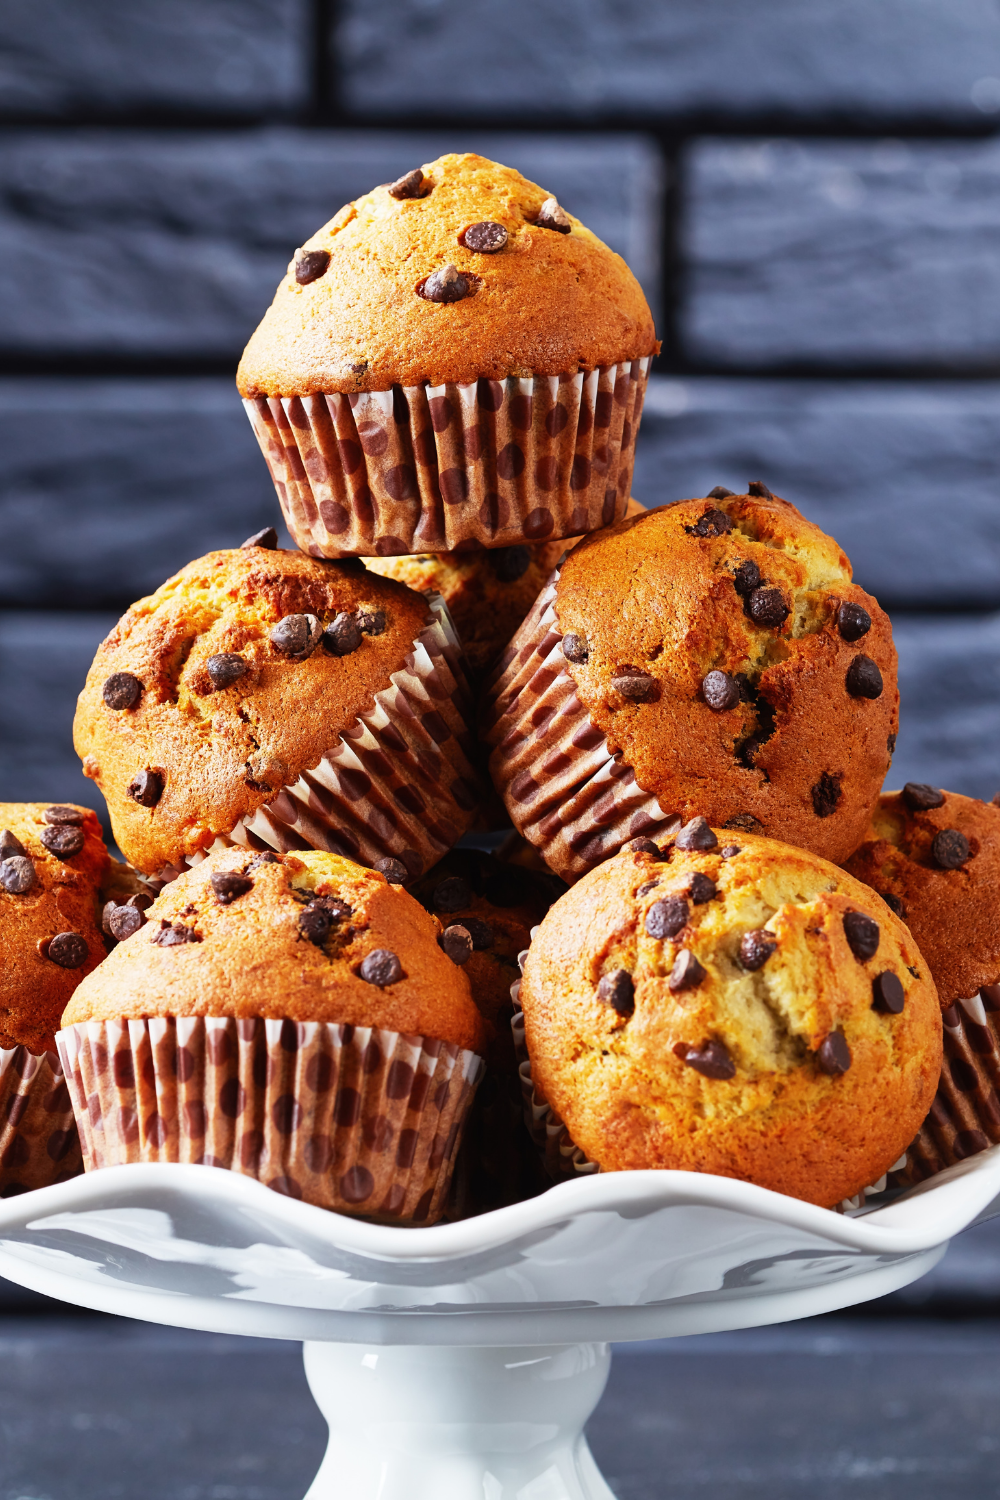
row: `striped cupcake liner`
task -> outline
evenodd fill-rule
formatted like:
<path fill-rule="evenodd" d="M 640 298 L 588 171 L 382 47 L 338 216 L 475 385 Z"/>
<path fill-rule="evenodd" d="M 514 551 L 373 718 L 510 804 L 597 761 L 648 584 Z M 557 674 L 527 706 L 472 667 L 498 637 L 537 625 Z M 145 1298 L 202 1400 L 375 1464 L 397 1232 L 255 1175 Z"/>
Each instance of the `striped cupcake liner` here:
<path fill-rule="evenodd" d="M 559 572 L 555 571 L 485 685 L 481 734 L 493 748 L 489 763 L 492 778 L 518 831 L 538 848 L 549 867 L 570 883 L 616 853 L 635 836 L 669 837 L 681 827 L 681 817 L 663 810 L 656 798 L 639 787 L 632 769 L 610 750 L 605 734 L 594 724 L 579 697 L 561 649 L 562 637 L 554 608 Z"/>
<path fill-rule="evenodd" d="M 244 404 L 273 480 L 290 533 L 302 550 L 319 557 L 404 555 L 469 547 L 494 547 L 580 535 L 621 518 L 625 514 L 650 360 L 644 358 L 559 377 L 531 377 L 394 388 L 385 391 L 248 399 Z"/>
<path fill-rule="evenodd" d="M 160 886 L 221 848 L 239 845 L 261 851 L 325 850 L 370 866 L 381 857 L 397 857 L 415 877 L 436 862 L 474 822 L 480 802 L 480 778 L 474 766 L 476 747 L 470 729 L 472 695 L 464 670 L 460 642 L 442 597 L 428 594 L 432 618 L 416 640 L 403 668 L 391 675 L 389 687 L 376 693 L 372 706 L 342 732 L 338 743 L 313 767 L 205 850 L 187 857 L 185 866 L 167 865 L 156 876 Z"/>
<path fill-rule="evenodd" d="M 0 1051 L 0 1198 L 6 1198 L 72 1178 L 83 1171 L 81 1145 L 62 1065 L 56 1053 L 32 1054 L 23 1045 Z"/>
<path fill-rule="evenodd" d="M 251 1176 L 276 1191 L 331 1210 L 388 1223 L 431 1224 L 442 1214 L 464 1125 L 484 1064 L 476 1054 L 429 1038 L 340 1024 L 286 1020 L 183 1017 L 81 1022 L 58 1033 L 57 1042 L 78 1126 L 86 1171 L 131 1162 L 182 1162 L 223 1168 Z"/>

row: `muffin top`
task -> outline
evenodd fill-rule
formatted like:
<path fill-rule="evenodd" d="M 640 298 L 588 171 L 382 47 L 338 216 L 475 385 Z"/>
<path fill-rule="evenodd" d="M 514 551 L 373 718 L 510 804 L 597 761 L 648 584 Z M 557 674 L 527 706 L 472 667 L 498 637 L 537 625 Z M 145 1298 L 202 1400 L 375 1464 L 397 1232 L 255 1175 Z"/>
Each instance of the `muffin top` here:
<path fill-rule="evenodd" d="M 64 1027 L 88 1020 L 166 1016 L 256 1017 L 354 1024 L 433 1038 L 480 1051 L 484 1025 L 471 998 L 468 979 L 438 946 L 439 924 L 407 893 L 381 875 L 335 855 L 311 851 L 282 856 L 234 848 L 220 850 L 167 885 L 147 913 L 147 923 L 115 948 L 99 972 L 77 990 L 62 1017 Z"/>
<path fill-rule="evenodd" d="M 932 972 L 943 1008 L 1000 980 L 1000 807 L 925 784 L 909 783 L 900 791 L 880 795 L 865 841 L 844 864 L 850 873 L 878 892 L 908 926 Z"/>
<path fill-rule="evenodd" d="M 912 1139 L 933 1099 L 941 1064 L 941 1019 L 933 979 L 908 929 L 871 890 L 828 863 L 801 850 L 753 836 L 732 837 L 697 818 L 661 851 L 645 839 L 588 873 L 549 910 L 527 956 L 521 994 L 534 1077 L 580 1147 L 605 1170 L 666 1167 L 720 1172 L 829 1207 L 879 1177 Z"/>
<path fill-rule="evenodd" d="M 640 287 L 624 261 L 538 187 L 513 170 L 473 154 L 448 154 L 345 206 L 297 252 L 271 306 L 243 353 L 236 382 L 243 397 L 382 390 L 392 387 L 536 375 L 556 376 L 650 355 L 658 350 L 651 315 Z"/>
<path fill-rule="evenodd" d="M 101 962 L 107 952 L 100 925 L 103 889 L 111 867 L 96 813 L 75 805 L 0 804 L 0 1048 L 23 1045 L 34 1054 L 55 1050 L 54 1036 L 63 1009 L 82 978 Z"/>
<path fill-rule="evenodd" d="M 188 565 L 153 594 L 132 606 L 100 647 L 79 700 L 74 729 L 75 748 L 107 800 L 118 845 L 137 868 L 151 875 L 212 844 L 322 758 L 405 662 L 430 615 L 425 599 L 402 585 L 366 572 L 360 562 L 323 562 L 300 553 L 256 546 L 210 553 Z"/>
<path fill-rule="evenodd" d="M 895 651 L 888 618 L 874 599 L 852 583 L 850 564 L 837 544 L 786 502 L 768 492 L 677 502 L 592 535 L 572 550 L 559 576 L 555 604 L 568 669 L 584 707 L 644 790 L 655 794 L 664 812 L 783 839 L 837 862 L 859 844 L 889 764 L 899 722 Z"/>

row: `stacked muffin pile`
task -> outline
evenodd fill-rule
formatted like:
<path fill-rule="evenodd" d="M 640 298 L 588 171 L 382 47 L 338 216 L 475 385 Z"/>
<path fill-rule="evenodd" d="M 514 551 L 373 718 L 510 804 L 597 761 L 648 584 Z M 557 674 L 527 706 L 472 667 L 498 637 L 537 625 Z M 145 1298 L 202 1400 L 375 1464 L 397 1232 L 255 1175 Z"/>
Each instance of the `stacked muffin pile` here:
<path fill-rule="evenodd" d="M 977 910 L 976 949 L 945 1001 L 1000 975 L 998 929 L 974 891 L 1000 810 L 930 802 L 916 832 L 880 793 L 897 732 L 896 660 L 887 616 L 856 584 L 840 547 L 760 484 L 645 512 L 629 499 L 634 440 L 656 334 L 642 293 L 624 263 L 534 183 L 477 156 L 446 156 L 348 205 L 299 251 L 241 361 L 238 383 L 298 551 L 279 549 L 273 528 L 193 562 L 128 611 L 100 648 L 79 701 L 74 737 L 87 775 L 102 789 L 129 873 L 110 865 L 93 816 L 81 809 L 9 809 L 2 898 L 21 913 L 8 1040 L 24 1051 L 8 1073 L 26 1099 L 33 1058 L 44 1054 L 56 1128 L 76 1146 L 65 1105 L 68 1086 L 87 1170 L 127 1161 L 184 1161 L 228 1168 L 330 1209 L 411 1225 L 491 1207 L 542 1189 L 541 1160 L 614 1170 L 650 1166 L 721 1172 L 830 1206 L 870 1184 L 898 1159 L 928 1115 L 941 1067 L 939 908 L 958 896 Z M 32 818 L 42 841 L 89 829 L 94 859 L 60 844 L 58 870 L 37 863 Z M 517 832 L 497 859 L 454 845 L 508 816 Z M 960 888 L 935 888 L 927 862 L 944 862 Z M 537 1154 L 520 1120 L 519 1074 L 526 1088 Z"/>

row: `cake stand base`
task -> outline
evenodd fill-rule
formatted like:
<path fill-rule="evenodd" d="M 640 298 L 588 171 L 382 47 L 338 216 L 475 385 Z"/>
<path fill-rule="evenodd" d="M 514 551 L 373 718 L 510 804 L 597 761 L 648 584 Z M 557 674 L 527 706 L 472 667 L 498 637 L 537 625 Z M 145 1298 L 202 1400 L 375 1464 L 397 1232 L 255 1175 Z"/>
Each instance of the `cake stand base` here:
<path fill-rule="evenodd" d="M 614 1500 L 582 1436 L 584 1425 L 603 1393 L 610 1367 L 610 1347 L 601 1343 L 524 1347 L 372 1346 L 307 1341 L 304 1347 L 305 1369 L 312 1392 L 330 1427 L 329 1448 L 305 1500 Z"/>

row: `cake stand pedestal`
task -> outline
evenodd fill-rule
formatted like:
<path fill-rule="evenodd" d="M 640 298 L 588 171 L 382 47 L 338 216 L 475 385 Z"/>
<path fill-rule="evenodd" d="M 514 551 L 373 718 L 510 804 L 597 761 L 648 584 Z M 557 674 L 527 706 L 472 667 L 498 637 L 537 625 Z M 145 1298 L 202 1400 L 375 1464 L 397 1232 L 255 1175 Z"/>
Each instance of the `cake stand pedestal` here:
<path fill-rule="evenodd" d="M 306 1500 L 608 1500 L 611 1495 L 587 1448 L 582 1430 L 608 1379 L 609 1343 L 751 1327 L 832 1311 L 881 1295 L 919 1278 L 941 1258 L 951 1236 L 1000 1210 L 999 1146 L 982 1153 L 890 1204 L 855 1217 L 834 1213 L 729 1179 L 678 1172 L 626 1172 L 565 1183 L 530 1201 L 457 1224 L 411 1229 L 366 1224 L 286 1198 L 239 1174 L 206 1167 L 154 1164 L 110 1168 L 0 1203 L 0 1275 L 78 1305 L 176 1326 L 303 1341 L 309 1386 L 330 1426 L 330 1447 Z"/>

